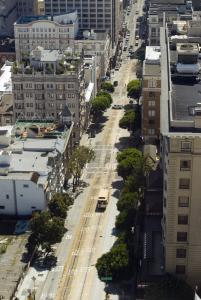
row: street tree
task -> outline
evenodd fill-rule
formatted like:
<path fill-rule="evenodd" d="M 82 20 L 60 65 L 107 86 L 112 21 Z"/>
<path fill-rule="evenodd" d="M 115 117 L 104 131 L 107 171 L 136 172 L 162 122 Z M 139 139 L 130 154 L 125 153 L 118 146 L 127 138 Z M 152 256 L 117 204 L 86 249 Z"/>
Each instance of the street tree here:
<path fill-rule="evenodd" d="M 95 158 L 95 155 L 94 150 L 85 146 L 78 146 L 73 152 L 70 158 L 69 163 L 69 170 L 70 172 L 73 176 L 73 189 L 77 186 L 78 186 L 80 182 L 80 178 L 82 174 L 83 169 L 87 163 L 88 163 Z"/>
<path fill-rule="evenodd" d="M 131 229 L 134 225 L 135 224 L 136 210 L 135 208 L 130 208 L 132 209 L 125 209 L 123 210 L 117 215 L 115 225 L 116 229 L 124 231 L 130 231 Z"/>
<path fill-rule="evenodd" d="M 105 95 L 100 95 L 96 96 L 92 101 L 91 111 L 94 116 L 94 118 L 97 118 L 101 116 L 106 109 L 110 107 L 111 103 L 111 99 L 107 96 Z"/>
<path fill-rule="evenodd" d="M 66 231 L 66 229 L 64 226 L 64 220 L 60 218 L 56 217 L 52 218 L 50 213 L 46 211 L 40 213 L 39 212 L 35 213 L 32 219 L 31 218 L 30 227 L 32 232 L 28 240 L 27 247 L 28 251 L 32 251 L 36 248 L 40 247 L 48 253 L 52 251 L 51 247 L 53 244 L 61 242 L 61 240 Z"/>
<path fill-rule="evenodd" d="M 134 131 L 135 125 L 135 121 L 136 115 L 134 110 L 127 110 L 124 115 L 120 120 L 119 123 L 119 127 L 121 128 L 128 129 L 130 131 Z"/>
<path fill-rule="evenodd" d="M 166 274 L 166 275 L 160 278 L 155 282 L 154 282 L 147 287 L 145 291 L 145 299 L 148 300 L 159 300 L 157 299 L 164 300 L 193 300 L 194 298 L 194 293 L 192 289 L 185 281 L 170 274 Z"/>
<path fill-rule="evenodd" d="M 106 277 L 112 277 L 112 281 L 118 281 L 126 278 L 127 272 L 129 265 L 129 255 L 127 247 L 125 243 L 121 243 L 117 244 L 114 244 L 110 251 L 105 254 L 101 255 L 103 256 L 98 259 L 96 266 L 98 274 L 100 280 L 104 281 L 105 276 Z"/>
<path fill-rule="evenodd" d="M 103 96 L 106 97 L 109 101 L 111 105 L 113 101 L 112 98 L 112 97 L 110 93 L 104 90 L 102 90 L 98 92 L 96 96 L 99 97 L 99 96 Z"/>
<path fill-rule="evenodd" d="M 117 208 L 120 212 L 124 210 L 134 209 L 138 208 L 137 207 L 139 196 L 140 195 L 136 192 L 122 192 L 120 198 L 117 203 Z"/>
<path fill-rule="evenodd" d="M 117 167 L 118 175 L 123 177 L 124 181 L 128 176 L 132 175 L 136 177 L 136 176 L 139 178 L 135 178 L 133 179 L 139 181 L 141 180 L 150 172 L 153 166 L 149 157 L 143 155 L 142 152 L 135 148 L 128 148 L 117 154 L 118 167 L 117 165 Z"/>
<path fill-rule="evenodd" d="M 110 93 L 114 92 L 114 87 L 112 83 L 108 82 L 102 82 L 101 87 L 101 89 L 107 91 L 108 92 L 112 92 Z"/>
<path fill-rule="evenodd" d="M 127 88 L 128 96 L 130 96 L 130 97 L 139 99 L 141 92 L 141 81 L 137 79 L 138 80 L 133 80 L 128 83 Z"/>
<path fill-rule="evenodd" d="M 67 198 L 64 194 L 59 193 L 55 193 L 52 198 L 49 202 L 48 204 L 49 210 L 52 216 L 59 217 L 65 219 L 67 216 L 67 211 L 69 207 L 73 202 L 71 197 Z"/>

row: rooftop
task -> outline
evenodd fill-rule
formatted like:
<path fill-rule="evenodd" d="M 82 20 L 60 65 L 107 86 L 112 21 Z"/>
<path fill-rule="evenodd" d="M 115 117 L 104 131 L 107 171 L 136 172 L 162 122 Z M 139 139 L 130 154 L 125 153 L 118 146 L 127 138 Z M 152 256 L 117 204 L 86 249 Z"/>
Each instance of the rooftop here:
<path fill-rule="evenodd" d="M 12 88 L 11 75 L 12 63 L 8 62 L 6 62 L 1 69 L 0 74 L 0 93 L 10 93 L 12 92 Z"/>
<path fill-rule="evenodd" d="M 66 13 L 67 14 L 63 14 L 52 16 L 54 17 L 44 15 L 30 16 L 23 16 L 18 19 L 15 24 L 20 25 L 28 24 L 28 23 L 40 21 L 52 21 L 58 23 L 62 25 L 69 24 L 70 24 L 74 23 L 72 22 L 77 20 L 77 11 L 75 10 L 73 10 Z"/>
<path fill-rule="evenodd" d="M 193 108 L 197 106 L 198 105 L 196 104 L 201 102 L 201 82 L 196 80 L 197 79 L 190 79 L 189 77 L 185 78 L 179 77 L 179 78 L 172 80 L 172 106 L 173 118 L 179 120 L 192 120 L 194 119 L 193 112 Z"/>

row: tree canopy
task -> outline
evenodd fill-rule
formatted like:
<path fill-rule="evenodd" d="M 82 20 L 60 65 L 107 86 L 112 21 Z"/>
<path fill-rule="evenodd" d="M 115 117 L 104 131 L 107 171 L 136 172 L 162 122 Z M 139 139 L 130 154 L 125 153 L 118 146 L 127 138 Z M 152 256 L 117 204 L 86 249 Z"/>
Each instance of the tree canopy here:
<path fill-rule="evenodd" d="M 120 211 L 132 209 L 136 209 L 138 203 L 139 195 L 137 192 L 126 192 L 128 193 L 123 192 L 120 197 L 120 198 L 117 203 L 117 209 Z"/>
<path fill-rule="evenodd" d="M 159 300 L 157 299 L 164 300 L 193 300 L 194 298 L 194 293 L 192 289 L 184 280 L 180 279 L 175 276 L 170 274 L 166 274 L 166 275 L 162 277 L 155 282 L 151 284 L 150 285 L 145 291 L 145 299 L 148 300 Z"/>
<path fill-rule="evenodd" d="M 128 97 L 129 96 L 133 98 L 137 98 L 137 100 L 140 96 L 141 90 L 141 81 L 139 80 L 133 80 L 129 82 L 127 86 Z"/>
<path fill-rule="evenodd" d="M 51 245 L 61 242 L 61 240 L 66 231 L 66 229 L 64 226 L 64 220 L 60 218 L 54 217 L 52 218 L 50 213 L 46 211 L 40 213 L 39 212 L 35 213 L 31 220 L 30 225 L 30 226 L 32 233 L 30 236 L 28 240 L 27 247 L 29 251 L 33 251 L 35 247 L 39 247 L 39 246 L 47 252 L 51 252 Z"/>
<path fill-rule="evenodd" d="M 107 277 L 111 276 L 113 281 L 117 281 L 121 279 L 125 279 L 126 277 L 127 270 L 129 266 L 129 255 L 127 247 L 125 243 L 117 243 L 119 244 L 114 244 L 110 251 L 98 259 L 96 266 L 99 278 Z"/>
<path fill-rule="evenodd" d="M 94 150 L 85 146 L 78 146 L 73 152 L 69 160 L 69 167 L 68 165 L 71 174 L 73 175 L 73 184 L 74 186 L 79 184 L 79 180 L 81 176 L 83 168 L 85 167 L 86 163 L 88 163 L 95 158 L 95 155 Z"/>
<path fill-rule="evenodd" d="M 119 127 L 122 128 L 127 129 L 131 131 L 133 131 L 135 126 L 134 127 L 135 123 L 135 111 L 131 109 L 132 110 L 127 110 L 124 115 L 120 120 L 119 123 Z"/>
<path fill-rule="evenodd" d="M 114 87 L 112 83 L 108 82 L 102 82 L 101 85 L 101 89 L 112 93 L 113 91 L 114 93 Z"/>
<path fill-rule="evenodd" d="M 52 198 L 49 202 L 48 205 L 51 215 L 54 216 L 59 217 L 65 219 L 67 215 L 67 211 L 69 207 L 69 206 L 73 204 L 73 199 L 67 194 L 55 193 Z"/>

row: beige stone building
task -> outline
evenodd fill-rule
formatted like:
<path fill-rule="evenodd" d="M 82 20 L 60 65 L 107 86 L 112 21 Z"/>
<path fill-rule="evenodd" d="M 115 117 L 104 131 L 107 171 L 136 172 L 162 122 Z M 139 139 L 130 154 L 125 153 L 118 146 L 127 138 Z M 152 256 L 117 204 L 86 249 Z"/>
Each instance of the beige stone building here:
<path fill-rule="evenodd" d="M 174 273 L 184 278 L 194 287 L 201 283 L 201 203 L 200 199 L 201 191 L 201 109 L 199 71 L 200 67 L 199 50 L 198 44 L 192 43 L 177 43 L 176 48 L 170 50 L 167 29 L 161 28 L 161 35 L 161 123 L 161 145 L 162 163 L 164 179 L 163 195 L 164 199 L 163 204 L 163 239 L 165 259 L 165 268 L 166 272 Z"/>
<path fill-rule="evenodd" d="M 65 108 L 67 106 L 72 116 L 74 124 L 74 130 L 73 134 L 74 142 L 78 142 L 82 133 L 86 126 L 87 122 L 85 118 L 86 116 L 85 87 L 83 57 L 75 56 L 71 53 L 62 53 L 57 50 L 45 50 L 39 46 L 37 49 L 32 51 L 30 58 L 29 65 L 25 65 L 24 63 L 17 63 L 13 65 L 12 81 L 13 91 L 13 108 L 15 121 L 19 119 L 48 119 L 56 121 L 60 118 L 60 115 Z"/>
<path fill-rule="evenodd" d="M 161 55 L 159 46 L 147 46 L 146 48 L 145 59 L 143 63 L 143 81 L 142 104 L 142 132 L 144 139 L 146 143 L 148 142 L 152 143 L 155 139 L 159 137 L 160 133 L 160 105 L 161 83 L 161 76 L 160 55 Z"/>
<path fill-rule="evenodd" d="M 64 50 L 69 47 L 73 48 L 75 38 L 77 34 L 78 28 L 78 17 L 76 11 L 63 15 L 56 16 L 52 19 L 46 16 L 27 16 L 19 18 L 14 24 L 15 46 L 16 54 L 16 58 L 18 61 L 24 58 L 29 57 L 29 53 L 38 46 L 41 46 L 45 49 L 60 50 Z"/>

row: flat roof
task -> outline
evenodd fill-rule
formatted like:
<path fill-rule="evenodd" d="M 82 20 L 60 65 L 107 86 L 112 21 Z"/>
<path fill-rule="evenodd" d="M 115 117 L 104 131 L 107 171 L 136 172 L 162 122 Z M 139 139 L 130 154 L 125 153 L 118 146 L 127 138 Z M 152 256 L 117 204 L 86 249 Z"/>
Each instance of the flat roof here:
<path fill-rule="evenodd" d="M 201 82 L 195 79 L 187 77 L 188 78 L 180 77 L 179 78 L 172 80 L 172 108 L 173 118 L 177 120 L 193 120 L 194 118 L 192 111 L 193 107 L 197 106 L 198 105 L 196 104 L 201 102 Z"/>
<path fill-rule="evenodd" d="M 145 60 L 150 62 L 150 64 L 153 60 L 153 63 L 156 62 L 160 63 L 160 57 L 161 55 L 160 46 L 146 46 L 145 59 Z"/>
<path fill-rule="evenodd" d="M 35 16 L 23 16 L 18 19 L 16 23 L 19 24 L 24 24 L 29 23 L 34 21 L 47 20 L 49 19 L 49 17 L 45 15 L 39 15 Z"/>
<path fill-rule="evenodd" d="M 0 94 L 1 92 L 3 93 L 5 92 L 10 93 L 12 92 L 12 88 L 11 75 L 11 70 L 12 66 L 11 64 L 7 64 L 5 63 L 1 69 L 0 82 Z"/>

